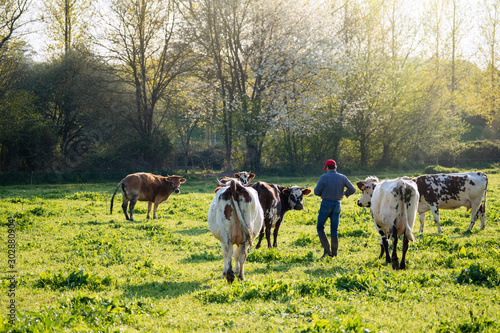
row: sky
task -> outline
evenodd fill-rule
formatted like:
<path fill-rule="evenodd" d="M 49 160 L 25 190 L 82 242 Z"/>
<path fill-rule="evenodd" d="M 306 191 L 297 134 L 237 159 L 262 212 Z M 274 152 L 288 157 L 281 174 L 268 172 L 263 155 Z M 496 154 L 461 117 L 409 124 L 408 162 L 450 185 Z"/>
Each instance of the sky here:
<path fill-rule="evenodd" d="M 44 31 L 45 27 L 43 23 L 39 21 L 35 21 L 28 24 L 19 31 L 30 46 L 34 53 L 32 56 L 35 61 L 40 62 L 46 60 L 48 56 L 45 50 L 50 43 L 50 40 Z M 43 13 L 43 2 L 41 1 L 34 0 L 26 19 L 35 20 L 41 17 L 41 13 Z M 470 46 L 464 48 L 466 51 L 477 48 L 474 44 L 477 40 L 477 34 L 473 33 L 469 30 L 468 34 L 463 37 L 463 43 Z M 423 8 L 423 5 L 432 0 L 406 0 L 410 7 L 415 8 Z M 461 0 L 462 4 L 465 6 L 473 7 L 485 0 Z M 103 8 L 109 4 L 110 0 L 97 0 L 96 7 Z M 321 0 L 312 0 L 314 2 Z"/>

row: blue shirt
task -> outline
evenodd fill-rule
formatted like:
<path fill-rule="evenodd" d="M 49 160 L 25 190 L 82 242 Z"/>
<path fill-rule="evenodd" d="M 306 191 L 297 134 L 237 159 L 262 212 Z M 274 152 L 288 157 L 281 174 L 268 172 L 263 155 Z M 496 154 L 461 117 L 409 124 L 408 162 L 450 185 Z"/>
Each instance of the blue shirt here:
<path fill-rule="evenodd" d="M 320 177 L 318 182 L 314 190 L 314 194 L 321 197 L 322 200 L 335 201 L 340 201 L 345 194 L 346 198 L 355 193 L 357 191 L 352 184 L 345 175 L 339 173 L 335 170 L 330 170 L 328 173 L 324 174 Z M 344 192 L 344 187 L 346 189 Z"/>

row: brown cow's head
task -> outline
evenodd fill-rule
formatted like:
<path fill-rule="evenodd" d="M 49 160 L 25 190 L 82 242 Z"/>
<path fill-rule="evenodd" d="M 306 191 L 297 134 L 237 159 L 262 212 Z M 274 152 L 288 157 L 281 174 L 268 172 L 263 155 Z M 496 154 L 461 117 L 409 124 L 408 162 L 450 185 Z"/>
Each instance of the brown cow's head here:
<path fill-rule="evenodd" d="M 180 193 L 180 185 L 186 181 L 186 179 L 179 176 L 174 175 L 172 176 L 166 177 L 167 182 L 169 183 L 175 193 Z"/>
<path fill-rule="evenodd" d="M 288 198 L 288 202 L 291 208 L 297 210 L 302 210 L 303 208 L 303 196 L 305 195 L 309 195 L 311 192 L 311 190 L 303 187 L 293 186 L 291 187 L 287 187 L 282 190 L 283 194 L 287 196 Z"/>
<path fill-rule="evenodd" d="M 370 207 L 371 205 L 371 201 L 373 193 L 375 188 L 379 183 L 379 182 L 378 178 L 374 176 L 369 176 L 371 177 L 367 177 L 364 181 L 359 180 L 357 183 L 358 188 L 362 191 L 362 195 L 360 199 L 358 201 L 358 206 L 363 207 Z"/>
<path fill-rule="evenodd" d="M 236 173 L 235 172 L 234 177 L 240 181 L 242 185 L 246 185 L 250 183 L 251 181 L 255 176 L 255 174 L 254 173 L 250 173 L 245 171 L 240 171 L 242 172 Z"/>

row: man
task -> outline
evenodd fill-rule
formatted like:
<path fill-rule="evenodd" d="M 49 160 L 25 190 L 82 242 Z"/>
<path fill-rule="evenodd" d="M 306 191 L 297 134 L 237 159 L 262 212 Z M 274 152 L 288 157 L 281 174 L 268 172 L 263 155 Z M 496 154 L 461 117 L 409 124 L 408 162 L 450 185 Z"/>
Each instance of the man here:
<path fill-rule="evenodd" d="M 338 230 L 341 207 L 341 199 L 345 196 L 346 198 L 355 193 L 356 190 L 346 176 L 337 172 L 337 166 L 334 160 L 330 159 L 325 162 L 324 170 L 328 170 L 328 172 L 320 177 L 318 182 L 314 190 L 314 194 L 322 198 L 321 204 L 318 216 L 317 230 L 324 253 L 321 259 L 325 258 L 327 255 L 331 257 L 337 256 L 338 244 Z M 326 221 L 329 217 L 331 221 L 330 229 L 331 231 L 331 251 L 329 242 L 324 229 Z"/>

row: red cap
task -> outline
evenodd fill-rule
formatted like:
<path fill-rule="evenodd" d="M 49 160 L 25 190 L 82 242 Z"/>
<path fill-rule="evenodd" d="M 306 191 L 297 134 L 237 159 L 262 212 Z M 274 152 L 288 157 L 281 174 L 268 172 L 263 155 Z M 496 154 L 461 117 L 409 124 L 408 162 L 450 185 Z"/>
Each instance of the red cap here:
<path fill-rule="evenodd" d="M 336 162 L 332 159 L 330 159 L 326 161 L 324 169 L 325 171 L 327 168 L 327 166 L 334 165 L 332 166 L 336 166 Z"/>

